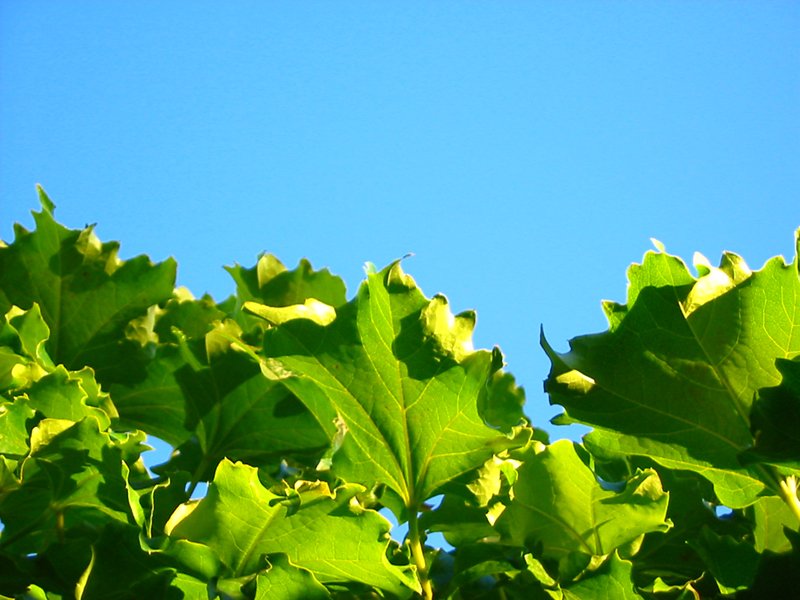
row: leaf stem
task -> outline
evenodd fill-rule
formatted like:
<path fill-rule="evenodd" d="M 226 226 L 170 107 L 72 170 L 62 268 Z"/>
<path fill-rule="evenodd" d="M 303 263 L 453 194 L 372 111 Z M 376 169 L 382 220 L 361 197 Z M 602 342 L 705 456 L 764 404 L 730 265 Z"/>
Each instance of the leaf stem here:
<path fill-rule="evenodd" d="M 428 577 L 428 571 L 423 548 L 423 542 L 420 534 L 418 518 L 418 513 L 414 508 L 409 511 L 409 527 L 408 540 L 413 560 L 416 566 L 422 589 L 423 597 L 427 600 L 433 600 L 433 593 L 431 583 Z"/>

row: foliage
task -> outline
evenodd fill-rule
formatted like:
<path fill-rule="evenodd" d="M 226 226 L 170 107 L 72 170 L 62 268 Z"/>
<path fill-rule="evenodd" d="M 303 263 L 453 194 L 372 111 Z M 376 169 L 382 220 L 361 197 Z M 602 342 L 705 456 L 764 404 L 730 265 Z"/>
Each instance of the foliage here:
<path fill-rule="evenodd" d="M 696 256 L 697 278 L 680 259 L 659 250 L 630 268 L 627 304 L 605 303 L 609 331 L 573 339 L 563 355 L 541 340 L 552 363 L 545 390 L 565 411 L 556 423 L 582 422 L 593 428 L 580 445 L 563 439 L 553 443 L 523 415 L 524 393 L 504 370 L 501 352 L 472 348 L 473 312 L 452 315 L 445 296 L 425 297 L 398 261 L 380 270 L 371 266 L 355 297 L 347 301 L 342 280 L 303 261 L 294 271 L 267 254 L 252 268 L 230 267 L 237 294 L 220 303 L 175 289 L 175 262 L 152 264 L 147 257 L 119 260 L 117 243 L 100 243 L 91 227 L 73 232 L 53 220 L 54 205 L 40 189 L 42 208 L 32 233 L 17 225 L 14 242 L 0 248 L 0 596 L 20 598 L 413 598 L 613 598 L 788 597 L 798 589 L 800 499 L 800 277 L 797 263 L 776 258 L 754 272 L 737 255 L 725 254 L 719 268 Z M 175 448 L 168 460 L 149 471 L 142 459 L 149 438 L 161 439 Z M 401 544 L 390 539 L 389 513 L 409 531 Z M 428 542 L 436 531 L 449 542 L 443 549 Z"/>

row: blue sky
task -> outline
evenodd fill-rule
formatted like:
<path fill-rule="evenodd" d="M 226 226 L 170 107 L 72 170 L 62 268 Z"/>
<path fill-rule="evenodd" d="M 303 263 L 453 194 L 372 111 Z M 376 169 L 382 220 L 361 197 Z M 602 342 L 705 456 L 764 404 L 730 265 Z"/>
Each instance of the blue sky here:
<path fill-rule="evenodd" d="M 367 260 L 381 266 L 412 251 L 404 266 L 429 296 L 443 291 L 456 310 L 477 309 L 476 346 L 501 346 L 511 370 L 529 394 L 528 413 L 540 427 L 559 410 L 549 407 L 541 388 L 550 364 L 537 344 L 540 324 L 557 349 L 566 349 L 568 338 L 605 329 L 600 300 L 624 301 L 627 265 L 640 260 L 654 236 L 688 261 L 697 249 L 716 262 L 724 249 L 740 253 L 754 269 L 776 253 L 793 259 L 793 231 L 800 223 L 800 5 L 794 2 L 180 2 L 2 0 L 0 4 L 0 238 L 11 241 L 14 221 L 31 227 L 30 211 L 38 207 L 33 185 L 41 182 L 57 205 L 56 218 L 73 229 L 94 222 L 101 240 L 121 240 L 123 258 L 146 252 L 156 261 L 173 255 L 179 262 L 179 283 L 221 300 L 234 290 L 223 264 L 252 265 L 261 251 L 272 252 L 291 267 L 302 257 L 343 276 L 354 294 Z"/>

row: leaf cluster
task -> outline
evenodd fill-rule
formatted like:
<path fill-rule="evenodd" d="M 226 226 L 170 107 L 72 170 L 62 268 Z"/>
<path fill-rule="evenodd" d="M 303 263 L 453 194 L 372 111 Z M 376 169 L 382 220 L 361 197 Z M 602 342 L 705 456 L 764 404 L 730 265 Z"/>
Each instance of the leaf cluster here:
<path fill-rule="evenodd" d="M 443 295 L 426 298 L 398 261 L 382 269 L 370 266 L 356 295 L 348 301 L 343 280 L 302 260 L 293 271 L 266 254 L 251 268 L 229 267 L 237 292 L 222 303 L 175 288 L 175 261 L 153 264 L 147 257 L 119 260 L 117 244 L 98 241 L 91 227 L 72 231 L 55 222 L 53 205 L 41 189 L 35 231 L 16 226 L 14 242 L 0 246 L 0 596 L 10 598 L 196 598 L 253 599 L 338 598 L 567 599 L 622 598 L 777 597 L 797 589 L 800 455 L 800 286 L 797 258 L 790 266 L 778 258 L 752 273 L 741 258 L 727 253 L 718 269 L 696 257 L 697 278 L 680 259 L 658 251 L 630 269 L 627 305 L 605 303 L 609 331 L 572 340 L 570 352 L 559 354 L 541 337 L 552 364 L 545 390 L 565 411 L 558 423 L 579 422 L 594 427 L 581 444 L 550 440 L 523 415 L 524 392 L 504 369 L 501 351 L 473 348 L 474 312 L 453 315 Z M 144 462 L 157 439 L 173 448 L 168 460 L 152 467 Z"/>

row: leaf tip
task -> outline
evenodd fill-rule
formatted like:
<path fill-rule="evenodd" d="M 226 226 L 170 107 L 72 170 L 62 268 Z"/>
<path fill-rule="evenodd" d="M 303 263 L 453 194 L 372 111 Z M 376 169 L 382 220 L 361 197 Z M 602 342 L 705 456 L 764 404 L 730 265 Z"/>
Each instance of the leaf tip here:
<path fill-rule="evenodd" d="M 285 266 L 277 257 L 270 253 L 262 253 L 257 260 L 256 269 L 256 274 L 257 284 L 259 289 L 263 288 L 270 281 L 280 274 L 287 270 Z"/>
<path fill-rule="evenodd" d="M 403 271 L 401 264 L 403 259 L 398 259 L 391 264 L 386 270 L 385 283 L 389 289 L 396 288 L 408 290 L 412 290 L 417 287 L 414 279 Z"/>
<path fill-rule="evenodd" d="M 36 190 L 41 204 L 44 211 L 48 214 L 52 216 L 55 209 L 55 205 L 49 197 L 41 184 L 37 183 L 36 186 Z"/>

